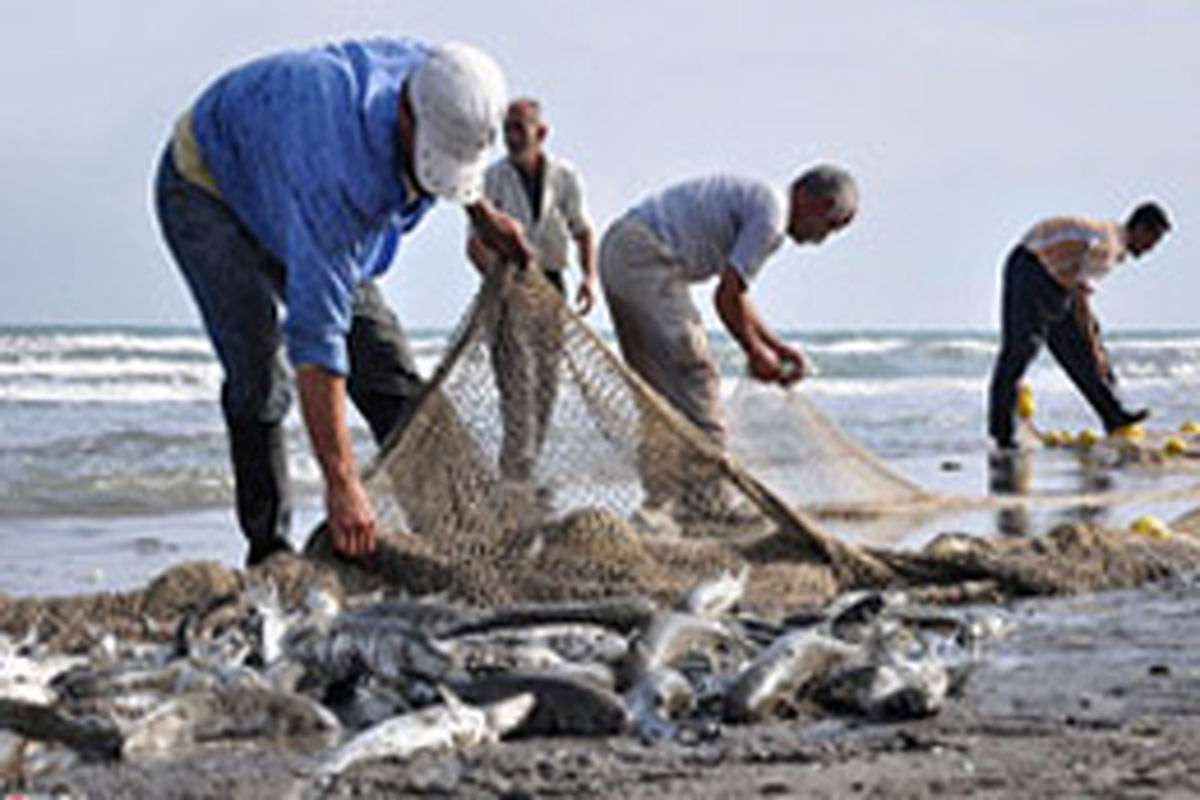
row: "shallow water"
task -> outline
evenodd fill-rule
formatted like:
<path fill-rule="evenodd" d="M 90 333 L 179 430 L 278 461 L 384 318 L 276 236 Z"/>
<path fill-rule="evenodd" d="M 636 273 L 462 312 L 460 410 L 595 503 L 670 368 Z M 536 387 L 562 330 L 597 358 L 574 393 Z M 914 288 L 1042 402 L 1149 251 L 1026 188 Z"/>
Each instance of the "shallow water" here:
<path fill-rule="evenodd" d="M 242 559 L 242 544 L 233 520 L 229 469 L 217 398 L 221 376 L 202 335 L 193 329 L 36 328 L 0 328 L 0 538 L 6 556 L 0 591 L 12 593 L 60 593 L 135 585 L 179 559 L 209 558 L 235 565 Z M 912 332 L 837 331 L 792 335 L 809 354 L 817 374 L 800 389 L 824 412 L 891 467 L 930 490 L 970 496 L 985 495 L 989 482 L 983 424 L 983 393 L 995 346 L 994 334 L 980 331 Z M 1113 333 L 1109 344 L 1128 396 L 1155 409 L 1155 425 L 1169 428 L 1200 414 L 1200 332 L 1169 331 Z M 960 510 L 939 516 L 891 519 L 874 525 L 830 525 L 850 539 L 914 547 L 943 530 L 1039 532 L 1058 521 L 1090 516 L 1116 525 L 1149 510 L 1167 519 L 1191 505 L 1179 502 L 1099 509 Z M 1032 370 L 1040 421 L 1073 430 L 1096 424 L 1057 368 L 1044 357 Z M 319 477 L 295 414 L 288 420 L 293 473 L 300 514 L 293 528 L 293 540 L 301 541 L 319 514 Z M 1036 493 L 1074 492 L 1094 478 L 1063 454 L 1038 454 L 1033 468 Z M 446 331 L 416 331 L 410 336 L 421 369 L 429 375 L 445 346 Z M 728 392 L 744 377 L 744 359 L 725 336 L 713 336 Z M 1114 476 L 1114 489 L 1151 490 L 1179 485 L 1191 477 L 1120 474 Z M 365 458 L 372 450 L 364 428 L 355 420 L 356 448 Z"/>
<path fill-rule="evenodd" d="M 1015 627 L 1011 637 L 992 646 L 982 674 L 970 684 L 973 699 L 981 714 L 1030 722 L 1066 722 L 1094 727 L 1121 727 L 1142 716 L 1192 716 L 1200 714 L 1200 651 L 1193 645 L 1200 640 L 1200 583 L 1193 577 L 1140 588 L 1079 597 L 1026 602 L 1016 605 L 1010 614 Z"/>

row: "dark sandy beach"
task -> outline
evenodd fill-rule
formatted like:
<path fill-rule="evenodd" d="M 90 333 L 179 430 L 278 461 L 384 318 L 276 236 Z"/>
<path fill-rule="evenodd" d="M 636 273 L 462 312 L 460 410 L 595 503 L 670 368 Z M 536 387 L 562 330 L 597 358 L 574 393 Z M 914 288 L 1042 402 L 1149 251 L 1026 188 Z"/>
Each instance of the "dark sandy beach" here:
<path fill-rule="evenodd" d="M 1025 601 L 1001 609 L 1014 624 L 1011 635 L 988 646 L 988 660 L 968 681 L 964 693 L 934 718 L 905 724 L 870 724 L 827 718 L 721 728 L 711 740 L 695 744 L 644 745 L 630 738 L 525 740 L 460 752 L 422 754 L 406 762 L 385 761 L 361 765 L 324 787 L 304 778 L 311 764 L 303 755 L 269 750 L 209 749 L 160 761 L 82 767 L 25 788 L 29 793 L 93 797 L 205 798 L 279 798 L 298 791 L 306 797 L 728 797 L 763 796 L 848 797 L 1189 797 L 1200 793 L 1200 693 L 1200 583 L 1188 577 L 1137 589 L 1058 599 Z"/>

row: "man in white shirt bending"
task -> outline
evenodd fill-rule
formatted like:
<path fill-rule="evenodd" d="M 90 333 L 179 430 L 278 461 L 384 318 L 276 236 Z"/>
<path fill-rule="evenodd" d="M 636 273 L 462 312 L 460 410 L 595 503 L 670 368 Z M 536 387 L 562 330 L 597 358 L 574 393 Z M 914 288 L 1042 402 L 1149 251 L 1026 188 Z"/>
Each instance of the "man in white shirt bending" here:
<path fill-rule="evenodd" d="M 837 166 L 821 165 L 808 170 L 793 181 L 786 195 L 761 181 L 722 175 L 687 181 L 649 197 L 608 228 L 600 246 L 600 276 L 623 356 L 631 367 L 724 450 L 728 431 L 719 399 L 719 372 L 711 354 L 700 316 L 690 297 L 691 285 L 717 277 L 714 305 L 720 318 L 747 355 L 751 377 L 788 386 L 805 376 L 805 359 L 799 350 L 781 339 L 761 318 L 749 298 L 749 287 L 769 257 L 789 238 L 798 244 L 819 244 L 830 234 L 848 226 L 857 212 L 858 190 L 852 175 Z M 676 517 L 691 502 L 675 487 L 661 485 L 653 469 L 644 440 L 640 464 L 647 508 L 673 503 Z M 703 495 L 692 485 L 685 494 L 690 498 Z"/>

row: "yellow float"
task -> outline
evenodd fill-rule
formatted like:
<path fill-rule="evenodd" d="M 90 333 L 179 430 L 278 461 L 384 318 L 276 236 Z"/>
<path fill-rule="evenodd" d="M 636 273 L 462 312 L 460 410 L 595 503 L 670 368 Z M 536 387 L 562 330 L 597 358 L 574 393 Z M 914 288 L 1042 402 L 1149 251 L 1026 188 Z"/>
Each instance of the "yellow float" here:
<path fill-rule="evenodd" d="M 1170 437 L 1165 442 L 1163 446 L 1163 451 L 1166 456 L 1178 456 L 1183 455 L 1186 451 L 1186 444 L 1180 437 Z"/>
<path fill-rule="evenodd" d="M 1144 515 L 1135 519 L 1130 525 L 1131 530 L 1136 533 L 1157 540 L 1166 540 L 1171 538 L 1172 533 L 1169 527 L 1160 519 L 1153 515 Z"/>
<path fill-rule="evenodd" d="M 1028 420 L 1032 419 L 1035 413 L 1035 406 L 1032 388 L 1029 384 L 1022 382 L 1018 388 L 1017 409 L 1017 413 L 1020 418 L 1024 420 Z"/>
<path fill-rule="evenodd" d="M 1083 429 L 1074 439 L 1074 444 L 1079 447 L 1086 449 L 1091 448 L 1097 442 L 1099 437 L 1095 431 L 1091 429 Z"/>
<path fill-rule="evenodd" d="M 1141 425 L 1134 424 L 1122 427 L 1115 430 L 1109 435 L 1113 438 L 1131 442 L 1140 442 L 1144 440 L 1145 436 L 1145 432 Z"/>
<path fill-rule="evenodd" d="M 1069 433 L 1065 437 L 1063 431 L 1054 430 L 1043 432 L 1041 437 L 1043 444 L 1047 447 L 1053 448 L 1060 447 L 1069 442 Z"/>

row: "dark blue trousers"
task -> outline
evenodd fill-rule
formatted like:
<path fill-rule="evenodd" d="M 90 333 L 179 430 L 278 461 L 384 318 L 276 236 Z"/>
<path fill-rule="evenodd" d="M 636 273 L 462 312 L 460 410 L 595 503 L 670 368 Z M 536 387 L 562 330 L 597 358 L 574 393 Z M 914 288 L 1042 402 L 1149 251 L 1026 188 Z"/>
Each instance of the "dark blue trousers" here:
<path fill-rule="evenodd" d="M 168 147 L 161 160 L 156 182 L 156 209 L 164 238 L 190 289 L 223 370 L 221 405 L 229 436 L 239 524 L 249 543 L 248 564 L 258 563 L 276 550 L 287 548 L 290 517 L 286 447 L 282 423 L 293 401 L 292 376 L 284 355 L 279 313 L 284 297 L 287 268 L 263 248 L 223 202 L 179 175 Z M 376 441 L 381 442 L 409 415 L 422 386 L 404 334 L 375 284 L 363 283 L 354 296 L 352 325 L 348 337 L 350 372 L 347 382 L 349 396 L 367 422 Z"/>
<path fill-rule="evenodd" d="M 989 433 L 1000 447 L 1014 444 L 1015 412 L 1018 383 L 1044 343 L 1078 389 L 1099 416 L 1108 431 L 1121 427 L 1130 419 L 1116 395 L 1107 370 L 1099 361 L 1084 330 L 1092 321 L 1078 319 L 1070 292 L 1054 279 L 1034 254 L 1019 245 L 1009 255 L 1004 269 L 1001 314 L 1002 323 L 1000 351 L 992 375 L 989 396 Z"/>

